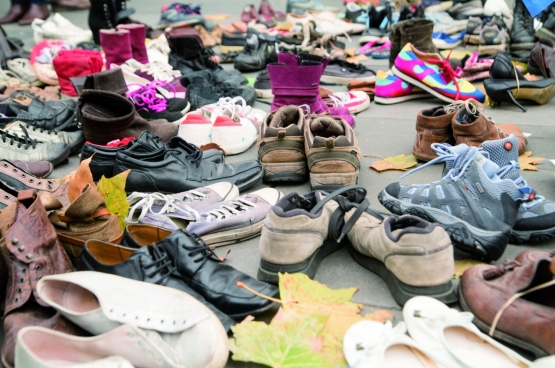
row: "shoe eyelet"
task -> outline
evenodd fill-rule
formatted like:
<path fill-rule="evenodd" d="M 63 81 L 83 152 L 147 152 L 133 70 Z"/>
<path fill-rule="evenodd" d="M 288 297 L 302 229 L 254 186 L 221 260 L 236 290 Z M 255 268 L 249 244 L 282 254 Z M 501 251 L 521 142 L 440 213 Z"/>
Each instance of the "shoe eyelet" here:
<path fill-rule="evenodd" d="M 47 185 L 48 190 L 49 189 L 52 189 L 52 186 L 51 185 Z"/>
<path fill-rule="evenodd" d="M 38 184 L 39 186 L 43 184 L 43 183 L 44 182 L 41 181 L 37 182 L 37 186 Z"/>
<path fill-rule="evenodd" d="M 4 195 L 4 199 L 8 200 L 11 198 L 7 195 Z"/>
<path fill-rule="evenodd" d="M 3 167 L 8 168 L 9 166 L 9 165 L 5 163 L 4 162 Z"/>
<path fill-rule="evenodd" d="M 11 170 L 15 173 L 19 172 L 18 171 L 18 170 L 14 168 Z"/>
<path fill-rule="evenodd" d="M 19 298 L 15 298 L 14 302 L 15 300 L 16 304 L 19 300 Z"/>
<path fill-rule="evenodd" d="M 22 178 L 26 178 L 26 174 L 22 173 L 21 176 Z"/>
<path fill-rule="evenodd" d="M 32 178 L 30 178 L 29 181 L 29 183 L 34 183 L 34 179 Z"/>

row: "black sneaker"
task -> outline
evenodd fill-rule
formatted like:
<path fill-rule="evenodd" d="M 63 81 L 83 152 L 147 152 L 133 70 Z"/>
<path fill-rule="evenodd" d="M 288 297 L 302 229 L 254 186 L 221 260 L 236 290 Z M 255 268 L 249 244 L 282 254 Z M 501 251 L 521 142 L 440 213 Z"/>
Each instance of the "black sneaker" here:
<path fill-rule="evenodd" d="M 194 110 L 206 105 L 218 102 L 221 97 L 235 97 L 240 96 L 244 98 L 248 105 L 252 105 L 256 98 L 256 93 L 253 87 L 247 86 L 242 86 L 238 87 L 230 83 L 217 83 L 209 71 L 205 71 L 192 76 L 184 76 L 182 82 L 187 88 L 186 100 L 191 104 L 191 109 Z"/>
<path fill-rule="evenodd" d="M 257 32 L 253 29 L 249 29 L 248 32 L 247 41 L 243 50 L 234 61 L 234 65 L 236 69 L 242 72 L 258 71 L 264 69 L 268 63 L 277 61 L 277 52 L 275 48 L 275 44 L 278 39 L 274 36 L 270 36 L 266 34 Z"/>
<path fill-rule="evenodd" d="M 270 77 L 267 68 L 258 73 L 254 86 L 257 97 L 262 98 L 272 98 L 273 96 L 271 85 Z"/>

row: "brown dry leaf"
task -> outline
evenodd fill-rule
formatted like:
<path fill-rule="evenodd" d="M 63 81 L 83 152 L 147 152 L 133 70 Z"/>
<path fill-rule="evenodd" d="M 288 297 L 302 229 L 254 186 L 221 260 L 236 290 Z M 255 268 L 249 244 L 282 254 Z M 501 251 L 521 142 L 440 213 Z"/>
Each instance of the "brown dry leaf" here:
<path fill-rule="evenodd" d="M 82 193 L 82 189 L 89 183 L 92 187 L 96 187 L 93 180 L 92 174 L 90 170 L 89 165 L 91 161 L 93 156 L 91 157 L 87 159 L 82 161 L 72 177 L 70 178 L 68 188 L 68 197 L 70 202 L 74 202 Z"/>
<path fill-rule="evenodd" d="M 383 160 L 375 161 L 369 166 L 379 172 L 387 170 L 397 170 L 406 171 L 407 169 L 417 165 L 417 160 L 415 156 L 411 155 L 401 154 L 403 155 L 392 156 L 384 158 L 383 157 L 370 155 L 368 156 L 379 157 Z"/>
<path fill-rule="evenodd" d="M 466 270 L 471 267 L 477 265 L 481 264 L 485 264 L 485 263 L 472 259 L 465 259 L 461 260 L 456 260 L 455 263 L 455 271 L 453 277 L 453 279 L 459 279 Z"/>
<path fill-rule="evenodd" d="M 538 170 L 534 165 L 540 164 L 540 161 L 546 160 L 545 158 L 539 157 L 532 157 L 533 152 L 531 151 L 527 151 L 525 152 L 519 156 L 518 161 L 520 165 L 520 170 L 522 171 L 527 170 L 534 171 L 538 171 Z"/>
<path fill-rule="evenodd" d="M 222 152 L 224 155 L 225 157 L 225 152 L 218 144 L 212 143 L 208 143 L 210 144 L 203 145 L 198 148 L 202 151 L 204 151 L 212 149 L 216 149 Z"/>

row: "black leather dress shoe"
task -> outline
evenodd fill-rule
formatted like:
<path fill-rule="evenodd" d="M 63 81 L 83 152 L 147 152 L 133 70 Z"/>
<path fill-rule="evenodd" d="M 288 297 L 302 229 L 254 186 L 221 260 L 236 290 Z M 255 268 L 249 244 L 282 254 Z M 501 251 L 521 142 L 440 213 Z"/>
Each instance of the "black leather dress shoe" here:
<path fill-rule="evenodd" d="M 81 161 L 93 156 L 89 165 L 94 181 L 98 181 L 104 175 L 107 179 L 113 176 L 117 152 L 124 151 L 128 154 L 138 159 L 144 159 L 151 155 L 156 154 L 164 156 L 165 152 L 165 146 L 161 138 L 145 130 L 137 139 L 130 142 L 125 146 L 114 148 L 102 146 L 86 143 L 83 147 L 81 155 Z M 221 163 L 225 161 L 222 153 L 214 148 L 203 152 L 203 159 L 217 163 Z M 140 154 L 146 154 L 144 157 Z"/>
<path fill-rule="evenodd" d="M 206 300 L 198 293 L 188 286 L 176 271 L 176 269 L 164 248 L 145 246 L 137 250 L 97 240 L 89 240 L 85 244 L 77 270 L 82 271 L 94 271 L 112 274 L 140 281 L 162 285 L 183 291 L 197 299 L 209 308 L 219 319 L 228 333 L 235 323 L 232 319 Z"/>
<path fill-rule="evenodd" d="M 234 184 L 242 191 L 262 180 L 263 170 L 258 160 L 250 160 L 235 164 L 215 163 L 203 159 L 203 152 L 193 145 L 178 137 L 174 137 L 167 142 L 164 155 L 154 153 L 150 156 L 129 154 L 125 151 L 121 151 L 116 154 L 116 161 L 114 169 L 114 175 L 127 170 L 131 169 L 126 182 L 126 192 L 148 192 L 177 193 L 190 190 L 224 181 Z"/>
<path fill-rule="evenodd" d="M 126 232 L 123 239 L 123 244 L 129 246 L 143 246 L 155 243 L 155 247 L 164 250 L 173 261 L 176 269 L 189 286 L 199 293 L 209 302 L 213 304 L 221 311 L 236 319 L 241 319 L 249 315 L 255 315 L 270 309 L 275 303 L 257 296 L 243 288 L 236 286 L 239 280 L 252 289 L 264 295 L 275 298 L 279 292 L 276 286 L 260 281 L 241 272 L 229 265 L 223 263 L 210 249 L 200 237 L 182 230 L 171 232 L 151 226 L 151 230 L 142 232 L 138 234 L 130 234 Z"/>

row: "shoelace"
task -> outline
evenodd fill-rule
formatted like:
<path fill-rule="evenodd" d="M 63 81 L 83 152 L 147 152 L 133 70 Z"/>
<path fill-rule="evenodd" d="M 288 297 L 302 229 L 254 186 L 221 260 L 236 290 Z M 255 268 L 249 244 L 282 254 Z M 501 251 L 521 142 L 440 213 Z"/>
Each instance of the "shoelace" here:
<path fill-rule="evenodd" d="M 35 150 L 37 143 L 37 141 L 30 138 L 27 131 L 24 131 L 24 135 L 25 136 L 21 137 L 16 134 L 12 133 L 5 132 L 7 131 L 0 130 L 0 139 L 6 144 L 9 140 L 9 144 L 13 146 L 15 143 L 19 149 L 23 144 L 25 150 L 29 149 L 30 145 Z"/>
<path fill-rule="evenodd" d="M 185 158 L 191 161 L 191 163 L 195 164 L 197 168 L 199 167 L 202 161 L 203 153 L 198 147 L 194 147 L 196 148 L 192 153 L 188 153 L 186 152 L 182 149 L 174 148 L 166 146 L 166 154 L 168 154 L 176 156 L 183 154 L 185 155 Z"/>
<path fill-rule="evenodd" d="M 144 193 L 134 192 L 126 198 L 131 206 L 129 213 L 125 220 L 130 223 L 136 223 L 132 219 L 136 211 L 140 209 L 141 211 L 138 217 L 138 222 L 142 222 L 147 213 L 162 214 L 174 213 L 178 211 L 182 211 L 188 213 L 191 221 L 200 221 L 200 216 L 198 212 L 190 207 L 186 202 L 170 195 L 166 195 L 157 192 L 153 193 Z M 160 205 L 163 207 L 157 212 L 153 210 L 153 205 Z"/>
<path fill-rule="evenodd" d="M 170 83 L 176 79 L 182 76 L 180 71 L 171 69 L 173 68 L 168 64 L 161 63 L 157 61 L 152 62 L 147 64 L 143 64 L 139 71 L 146 73 L 152 77 L 156 81 L 162 82 L 166 82 Z"/>
<path fill-rule="evenodd" d="M 442 74 L 445 81 L 448 84 L 452 82 L 454 83 L 456 89 L 456 93 L 455 100 L 459 100 L 460 92 L 460 87 L 457 79 L 461 79 L 460 75 L 456 73 L 449 62 L 449 57 L 450 59 L 451 51 L 448 56 L 444 60 L 429 58 L 427 62 L 434 64 L 438 66 L 441 74 Z"/>
<path fill-rule="evenodd" d="M 28 124 L 26 125 L 20 124 L 19 126 L 24 132 L 24 134 L 28 136 L 28 129 L 30 129 L 33 131 L 37 131 L 41 133 L 45 133 L 48 135 L 55 134 L 53 135 L 58 135 L 58 131 L 51 129 L 44 128 L 33 125 Z"/>
<path fill-rule="evenodd" d="M 204 106 L 213 112 L 220 113 L 226 110 L 230 110 L 232 119 L 234 119 L 237 117 L 245 117 L 249 115 L 252 111 L 252 107 L 248 106 L 245 100 L 240 96 L 238 96 L 233 98 L 229 97 L 221 97 L 215 104 Z"/>
<path fill-rule="evenodd" d="M 136 85 L 141 87 L 134 91 L 127 92 L 126 95 L 135 105 L 142 108 L 146 110 L 151 110 L 159 113 L 167 110 L 167 100 L 162 98 L 158 97 L 157 92 L 157 87 L 163 87 L 170 86 L 175 95 L 176 91 L 172 84 L 166 82 L 160 81 L 152 81 L 149 85 L 132 84 L 128 86 Z"/>
<path fill-rule="evenodd" d="M 349 102 L 351 98 L 351 96 L 349 92 L 337 92 L 327 98 L 323 100 L 329 105 L 336 107 L 341 107 L 345 105 L 345 103 Z"/>
<path fill-rule="evenodd" d="M 204 241 L 201 237 L 193 233 L 188 234 L 194 239 L 196 244 L 192 246 L 188 246 L 184 244 L 180 245 L 188 251 L 188 256 L 193 257 L 197 255 L 201 255 L 193 261 L 196 263 L 205 262 L 209 259 L 216 262 L 223 262 L 210 248 Z"/>
<path fill-rule="evenodd" d="M 176 271 L 176 267 L 174 266 L 172 261 L 168 255 L 162 247 L 158 247 L 153 244 L 150 249 L 151 250 L 150 254 L 153 260 L 152 262 L 144 266 L 145 269 L 154 268 L 154 269 L 145 275 L 149 278 L 159 275 L 159 278 L 153 283 L 157 284 L 161 284 L 171 275 Z"/>
<path fill-rule="evenodd" d="M 228 202 L 216 209 L 206 212 L 200 214 L 202 221 L 206 221 L 206 222 L 222 220 L 228 218 L 232 216 L 241 214 L 258 207 L 256 204 L 244 198 L 238 198 Z"/>

